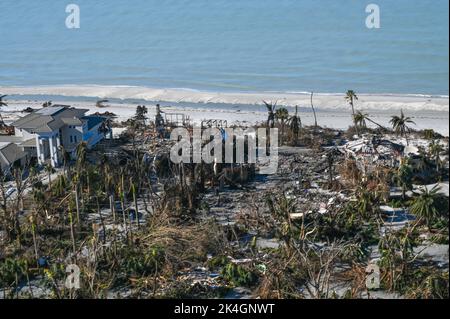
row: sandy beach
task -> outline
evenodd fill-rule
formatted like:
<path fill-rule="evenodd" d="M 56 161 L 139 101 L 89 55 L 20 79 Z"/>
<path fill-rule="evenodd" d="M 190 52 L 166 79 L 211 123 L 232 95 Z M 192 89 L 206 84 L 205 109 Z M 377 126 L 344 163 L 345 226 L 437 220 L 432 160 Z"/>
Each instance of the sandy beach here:
<path fill-rule="evenodd" d="M 55 87 L 43 86 L 41 87 L 6 87 L 0 88 L 1 92 L 9 95 L 8 106 L 2 109 L 2 114 L 7 124 L 24 115 L 20 112 L 27 107 L 37 108 L 41 107 L 44 101 L 52 100 L 53 104 L 68 104 L 76 107 L 88 109 L 91 113 L 108 111 L 115 113 L 119 120 L 123 121 L 133 116 L 137 105 L 144 104 L 149 108 L 149 118 L 154 116 L 155 106 L 158 102 L 166 112 L 180 112 L 190 116 L 195 123 L 199 123 L 203 119 L 226 119 L 230 123 L 250 125 L 257 122 L 265 121 L 267 114 L 262 101 L 277 101 L 278 105 L 286 107 L 290 113 L 294 112 L 294 107 L 298 105 L 303 125 L 312 125 L 314 121 L 313 114 L 310 107 L 310 93 L 219 93 L 177 89 L 169 90 L 148 89 L 143 87 L 91 86 L 61 86 Z M 389 121 L 392 115 L 398 114 L 402 110 L 415 120 L 416 124 L 415 129 L 422 129 L 431 128 L 445 136 L 449 136 L 449 98 L 445 96 L 395 95 L 378 95 L 358 94 L 359 98 L 356 104 L 357 109 L 369 114 L 374 120 L 382 125 L 390 126 Z M 350 108 L 341 94 L 314 94 L 313 102 L 316 109 L 319 125 L 339 129 L 346 129 L 351 123 Z M 95 105 L 96 99 L 108 99 L 107 107 L 99 109 Z"/>

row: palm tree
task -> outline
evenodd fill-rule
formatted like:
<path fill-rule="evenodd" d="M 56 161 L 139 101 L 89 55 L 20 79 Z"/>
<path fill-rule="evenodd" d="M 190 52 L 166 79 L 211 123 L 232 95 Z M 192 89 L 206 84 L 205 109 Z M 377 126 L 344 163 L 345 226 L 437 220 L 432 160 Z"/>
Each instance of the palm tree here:
<path fill-rule="evenodd" d="M 82 183 L 84 182 L 82 181 L 84 177 L 86 172 L 87 152 L 87 142 L 82 142 L 77 145 L 76 150 L 76 155 L 77 159 L 76 164 L 76 171 L 77 177 L 76 175 L 77 182 L 75 186 L 78 189 L 79 184 L 81 186 L 81 190 L 83 190 Z M 89 184 L 87 181 L 87 185 L 89 189 Z"/>
<path fill-rule="evenodd" d="M 355 124 L 362 128 L 366 129 L 367 127 L 367 121 L 372 123 L 376 125 L 383 130 L 385 130 L 385 128 L 380 124 L 372 120 L 367 113 L 363 113 L 360 111 L 356 111 L 355 118 Z"/>
<path fill-rule="evenodd" d="M 274 128 L 275 124 L 275 114 L 276 106 L 277 102 L 273 103 L 269 103 L 265 101 L 263 101 L 268 111 L 267 126 L 267 127 Z"/>
<path fill-rule="evenodd" d="M 354 116 L 354 120 L 355 126 L 359 127 L 360 128 L 365 129 L 367 128 L 367 124 L 366 121 L 368 117 L 368 114 L 366 113 L 362 113 L 361 111 L 357 111 L 355 115 Z"/>
<path fill-rule="evenodd" d="M 419 153 L 419 156 L 416 168 L 421 173 L 426 172 L 430 166 L 428 155 L 423 147 L 419 147 L 418 149 Z"/>
<path fill-rule="evenodd" d="M 62 154 L 64 172 L 65 172 L 69 180 L 71 180 L 71 176 L 70 165 L 71 156 L 69 152 L 65 149 L 63 145 L 62 144 L 59 148 L 60 150 L 61 156 Z"/>
<path fill-rule="evenodd" d="M 65 175 L 59 175 L 55 182 L 54 189 L 54 194 L 57 196 L 63 196 L 67 187 L 68 183 L 67 179 Z"/>
<path fill-rule="evenodd" d="M 391 123 L 396 134 L 406 138 L 407 145 L 409 145 L 408 141 L 407 134 L 410 133 L 411 129 L 408 125 L 409 124 L 416 124 L 410 117 L 406 117 L 403 112 L 403 110 L 401 110 L 401 112 L 400 116 L 392 116 L 390 122 Z"/>
<path fill-rule="evenodd" d="M 276 110 L 275 114 L 275 118 L 280 122 L 281 130 L 281 141 L 285 140 L 284 139 L 284 133 L 286 121 L 289 119 L 289 114 L 287 109 L 285 108 L 280 108 Z"/>
<path fill-rule="evenodd" d="M 296 106 L 295 111 L 295 115 L 292 116 L 289 120 L 290 128 L 293 134 L 294 141 L 294 145 L 297 146 L 299 135 L 302 125 L 300 116 L 298 114 L 298 106 Z"/>
<path fill-rule="evenodd" d="M 314 133 L 317 128 L 318 124 L 317 123 L 317 119 L 315 109 L 313 103 L 313 96 L 314 92 L 311 92 L 310 101 L 311 107 L 313 112 L 314 120 Z"/>
<path fill-rule="evenodd" d="M 87 159 L 87 142 L 84 141 L 84 142 L 79 143 L 76 148 L 77 163 L 79 167 L 84 167 L 85 164 Z"/>
<path fill-rule="evenodd" d="M 146 106 L 144 105 L 138 105 L 136 110 L 135 119 L 137 121 L 141 123 L 145 126 L 146 124 L 145 122 L 147 118 L 146 115 L 148 112 L 148 110 Z"/>
<path fill-rule="evenodd" d="M 425 187 L 422 189 L 420 194 L 413 199 L 410 208 L 411 213 L 415 215 L 420 219 L 424 219 L 428 229 L 430 230 L 431 225 L 436 218 L 439 214 L 440 203 L 439 202 L 440 194 L 439 196 L 440 187 L 436 185 L 430 190 Z"/>
<path fill-rule="evenodd" d="M 439 172 L 440 168 L 440 162 L 441 164 L 440 155 L 444 149 L 440 143 L 433 140 L 431 144 L 430 142 L 429 148 L 429 152 L 432 158 L 434 158 L 436 169 L 437 172 Z"/>
<path fill-rule="evenodd" d="M 356 193 L 357 193 L 357 199 L 356 206 L 358 211 L 361 215 L 361 216 L 365 218 L 368 217 L 368 212 L 373 210 L 374 203 L 375 201 L 374 194 L 371 190 L 370 192 L 366 187 L 360 186 L 359 186 Z"/>
<path fill-rule="evenodd" d="M 413 174 L 412 169 L 407 160 L 406 160 L 401 163 L 395 174 L 394 179 L 396 180 L 398 187 L 399 185 L 402 189 L 402 199 L 405 200 L 406 198 L 406 191 L 412 189 L 412 180 Z"/>
<path fill-rule="evenodd" d="M 358 126 L 356 123 L 356 116 L 354 106 L 354 101 L 357 100 L 358 100 L 358 98 L 356 94 L 353 90 L 348 90 L 346 94 L 345 98 L 349 103 L 352 109 L 353 118 L 353 122 L 355 126 L 357 136 L 358 134 L 359 136 L 359 131 Z"/>
<path fill-rule="evenodd" d="M 47 172 L 48 176 L 49 187 L 47 188 L 51 189 L 52 187 L 52 183 L 51 176 L 55 171 L 53 167 L 50 163 L 47 163 L 45 166 L 45 171 Z"/>

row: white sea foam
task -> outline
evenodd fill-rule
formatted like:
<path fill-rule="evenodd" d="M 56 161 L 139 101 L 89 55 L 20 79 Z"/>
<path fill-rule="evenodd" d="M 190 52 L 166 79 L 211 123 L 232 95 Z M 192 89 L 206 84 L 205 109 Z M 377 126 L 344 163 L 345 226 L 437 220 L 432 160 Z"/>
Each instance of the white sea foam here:
<path fill-rule="evenodd" d="M 100 98 L 172 102 L 177 103 L 183 102 L 188 103 L 242 105 L 262 105 L 264 101 L 272 101 L 284 106 L 298 106 L 310 107 L 310 94 L 306 92 L 257 92 L 253 93 L 245 92 L 212 92 L 187 89 L 162 89 L 134 86 L 73 85 L 57 86 L 11 87 L 0 87 L 1 94 L 29 96 L 54 96 Z M 449 112 L 449 96 L 436 96 L 413 94 L 404 95 L 388 94 L 359 94 L 359 99 L 356 103 L 359 109 L 380 111 L 397 110 L 401 109 L 413 111 L 432 111 Z M 348 109 L 348 105 L 344 98 L 344 94 L 316 93 L 313 100 L 316 108 L 324 110 L 333 110 Z"/>

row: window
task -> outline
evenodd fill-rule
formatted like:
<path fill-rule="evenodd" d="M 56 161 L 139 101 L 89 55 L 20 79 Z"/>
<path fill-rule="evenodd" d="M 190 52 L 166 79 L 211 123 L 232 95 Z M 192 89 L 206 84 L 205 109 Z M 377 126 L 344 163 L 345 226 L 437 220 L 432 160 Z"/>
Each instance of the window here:
<path fill-rule="evenodd" d="M 77 143 L 77 136 L 74 136 L 74 142 Z"/>
<path fill-rule="evenodd" d="M 74 136 L 70 135 L 70 143 L 73 143 L 73 137 Z"/>

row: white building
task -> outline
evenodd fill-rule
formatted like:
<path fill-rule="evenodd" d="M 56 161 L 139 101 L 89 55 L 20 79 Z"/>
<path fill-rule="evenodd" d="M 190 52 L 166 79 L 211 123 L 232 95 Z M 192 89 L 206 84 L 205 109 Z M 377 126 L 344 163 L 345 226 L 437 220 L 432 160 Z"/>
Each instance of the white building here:
<path fill-rule="evenodd" d="M 86 116 L 87 109 L 78 109 L 62 105 L 56 105 L 49 107 L 45 107 L 27 115 L 12 123 L 15 129 L 15 136 L 11 136 L 11 141 L 23 148 L 24 152 L 28 153 L 30 157 L 37 157 L 38 163 L 43 164 L 49 162 L 52 166 L 56 167 L 60 165 L 62 160 L 61 153 L 62 147 L 67 152 L 74 154 L 77 145 L 81 142 L 87 142 L 88 148 L 92 147 L 104 138 L 107 132 L 100 129 L 105 127 L 106 118 L 99 116 Z"/>

